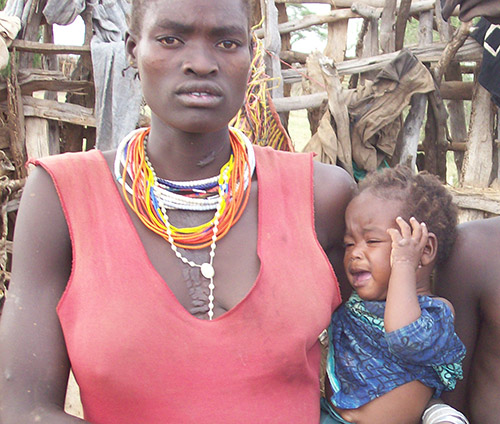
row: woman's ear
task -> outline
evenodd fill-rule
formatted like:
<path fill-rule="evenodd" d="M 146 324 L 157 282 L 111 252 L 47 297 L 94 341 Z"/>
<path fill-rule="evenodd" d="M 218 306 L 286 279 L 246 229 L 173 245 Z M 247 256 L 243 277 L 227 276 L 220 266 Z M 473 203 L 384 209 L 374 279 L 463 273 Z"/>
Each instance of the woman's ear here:
<path fill-rule="evenodd" d="M 136 53 L 137 43 L 136 38 L 134 35 L 127 31 L 125 35 L 125 50 L 128 62 L 130 66 L 136 68 L 137 66 Z"/>
<path fill-rule="evenodd" d="M 438 245 L 438 241 L 436 236 L 433 232 L 429 232 L 427 242 L 424 248 L 421 258 L 421 262 L 422 266 L 432 265 L 433 266 L 437 256 Z"/>

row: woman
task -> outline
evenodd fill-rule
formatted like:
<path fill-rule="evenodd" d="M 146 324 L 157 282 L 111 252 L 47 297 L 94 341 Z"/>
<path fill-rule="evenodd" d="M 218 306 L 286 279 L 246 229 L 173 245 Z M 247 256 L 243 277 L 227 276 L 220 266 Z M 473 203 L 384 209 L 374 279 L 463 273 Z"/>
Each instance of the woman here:
<path fill-rule="evenodd" d="M 314 163 L 310 156 L 278 152 L 249 145 L 242 135 L 227 126 L 243 102 L 251 57 L 251 44 L 248 1 L 240 0 L 159 0 L 133 2 L 130 28 L 125 45 L 130 62 L 138 71 L 145 98 L 152 111 L 151 128 L 132 133 L 115 152 L 91 152 L 56 156 L 39 161 L 27 183 L 17 221 L 12 281 L 1 324 L 0 340 L 1 394 L 0 422 L 57 423 L 81 422 L 63 413 L 64 396 L 70 365 L 80 386 L 86 421 L 98 423 L 231 423 L 240 422 L 313 423 L 319 421 L 319 334 L 328 324 L 332 310 L 341 302 L 337 280 L 324 252 L 335 262 L 342 254 L 343 217 L 354 183 L 340 168 Z"/>

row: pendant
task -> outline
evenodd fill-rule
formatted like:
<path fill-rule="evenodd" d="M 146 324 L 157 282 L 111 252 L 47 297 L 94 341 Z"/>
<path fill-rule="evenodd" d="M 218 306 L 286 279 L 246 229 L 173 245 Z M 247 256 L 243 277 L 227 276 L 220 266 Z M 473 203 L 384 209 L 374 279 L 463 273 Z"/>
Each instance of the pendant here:
<path fill-rule="evenodd" d="M 207 279 L 210 279 L 214 277 L 215 273 L 215 271 L 213 267 L 210 263 L 203 263 L 200 267 L 201 274 Z"/>

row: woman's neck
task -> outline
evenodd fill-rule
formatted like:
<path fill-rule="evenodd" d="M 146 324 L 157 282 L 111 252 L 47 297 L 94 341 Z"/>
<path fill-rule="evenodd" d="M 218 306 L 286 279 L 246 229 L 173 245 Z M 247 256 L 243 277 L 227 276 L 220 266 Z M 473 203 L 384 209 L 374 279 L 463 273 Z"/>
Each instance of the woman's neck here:
<path fill-rule="evenodd" d="M 173 180 L 196 180 L 210 177 L 218 174 L 221 168 L 227 161 L 231 153 L 229 131 L 227 127 L 212 133 L 189 133 L 166 126 L 153 124 L 151 130 L 147 144 L 147 153 L 158 177 Z"/>

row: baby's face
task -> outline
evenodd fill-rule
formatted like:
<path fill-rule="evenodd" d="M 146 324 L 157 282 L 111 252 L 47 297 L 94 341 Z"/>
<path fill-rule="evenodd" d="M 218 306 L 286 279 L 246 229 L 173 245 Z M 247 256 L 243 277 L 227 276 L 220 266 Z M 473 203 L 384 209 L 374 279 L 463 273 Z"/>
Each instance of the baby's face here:
<path fill-rule="evenodd" d="M 348 279 L 351 285 L 361 298 L 365 300 L 385 300 L 391 272 L 390 258 L 391 252 L 391 238 L 387 232 L 387 228 L 397 228 L 395 219 L 400 213 L 402 205 L 400 201 L 383 199 L 375 196 L 368 189 L 354 198 L 349 204 L 346 211 L 346 232 L 344 238 L 345 249 L 344 258 L 344 265 Z"/>

